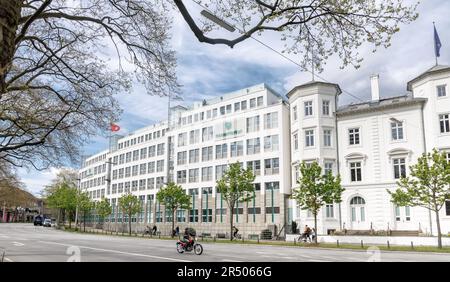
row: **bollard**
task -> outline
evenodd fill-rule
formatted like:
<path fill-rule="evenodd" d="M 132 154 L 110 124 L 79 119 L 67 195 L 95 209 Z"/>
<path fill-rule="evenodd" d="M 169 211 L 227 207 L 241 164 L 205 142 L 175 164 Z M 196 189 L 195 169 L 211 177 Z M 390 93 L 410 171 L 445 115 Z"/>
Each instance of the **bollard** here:
<path fill-rule="evenodd" d="M 339 240 L 337 240 L 337 246 L 339 249 Z"/>
<path fill-rule="evenodd" d="M 390 243 L 388 239 L 387 244 L 387 248 L 390 249 Z"/>
<path fill-rule="evenodd" d="M 216 236 L 214 236 L 214 242 L 216 242 Z"/>
<path fill-rule="evenodd" d="M 414 249 L 413 241 L 411 241 L 411 248 Z"/>
<path fill-rule="evenodd" d="M 161 238 L 161 234 L 159 232 L 158 238 L 160 239 Z"/>
<path fill-rule="evenodd" d="M 296 244 L 296 238 L 294 238 L 294 247 Z"/>
<path fill-rule="evenodd" d="M 364 248 L 363 240 L 361 240 L 361 248 Z"/>
<path fill-rule="evenodd" d="M 242 236 L 242 241 L 244 244 L 244 236 Z"/>
<path fill-rule="evenodd" d="M 257 242 L 259 245 L 259 234 L 257 238 Z"/>

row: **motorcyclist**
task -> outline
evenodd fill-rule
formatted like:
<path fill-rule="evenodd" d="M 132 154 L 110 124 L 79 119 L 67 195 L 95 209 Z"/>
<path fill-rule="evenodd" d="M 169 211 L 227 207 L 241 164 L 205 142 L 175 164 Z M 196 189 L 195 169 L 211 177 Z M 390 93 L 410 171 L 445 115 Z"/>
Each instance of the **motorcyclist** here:
<path fill-rule="evenodd" d="M 187 243 L 188 247 L 193 241 L 193 238 L 191 237 L 195 236 L 193 234 L 192 228 L 190 228 L 186 227 L 184 232 L 182 241 L 183 243 Z"/>

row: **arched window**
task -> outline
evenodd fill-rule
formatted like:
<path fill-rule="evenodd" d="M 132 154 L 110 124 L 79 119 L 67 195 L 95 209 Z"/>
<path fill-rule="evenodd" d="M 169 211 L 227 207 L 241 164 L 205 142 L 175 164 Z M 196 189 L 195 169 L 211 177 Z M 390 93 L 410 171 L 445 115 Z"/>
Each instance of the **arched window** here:
<path fill-rule="evenodd" d="M 362 198 L 358 196 L 354 196 L 356 197 L 353 197 L 350 203 L 350 205 L 365 205 L 365 200 Z"/>

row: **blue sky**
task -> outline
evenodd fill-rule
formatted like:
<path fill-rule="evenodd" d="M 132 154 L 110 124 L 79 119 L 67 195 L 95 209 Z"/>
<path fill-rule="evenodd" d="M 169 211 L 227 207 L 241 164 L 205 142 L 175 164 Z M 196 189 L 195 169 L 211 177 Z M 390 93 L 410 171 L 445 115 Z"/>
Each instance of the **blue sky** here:
<path fill-rule="evenodd" d="M 182 89 L 183 103 L 189 106 L 192 102 L 210 98 L 260 83 L 265 83 L 283 95 L 295 86 L 311 80 L 311 74 L 300 70 L 296 65 L 251 39 L 239 44 L 232 49 L 225 46 L 202 44 L 196 39 L 180 16 L 174 14 L 172 45 L 177 53 L 178 65 L 177 71 L 179 82 L 183 85 Z M 435 21 L 442 44 L 440 64 L 450 64 L 450 5 L 448 0 L 431 0 L 422 2 L 419 6 L 419 19 L 408 26 L 402 26 L 400 32 L 394 36 L 391 48 L 381 49 L 376 53 L 372 53 L 371 49 L 364 45 L 360 51 L 364 58 L 361 68 L 357 70 L 351 67 L 340 70 L 340 64 L 335 58 L 331 58 L 320 75 L 328 81 L 339 84 L 343 90 L 365 100 L 370 98 L 370 74 L 380 74 L 381 97 L 402 95 L 406 93 L 406 83 L 413 78 L 434 65 L 433 21 Z M 140 85 L 136 85 L 130 94 L 118 93 L 117 98 L 124 111 L 120 122 L 121 134 L 127 134 L 137 129 L 165 119 L 167 115 L 167 97 L 159 97 L 147 95 Z M 58 170 L 56 167 L 47 171 L 41 172 L 23 169 L 19 170 L 19 175 L 30 191 L 36 194 L 54 177 Z M 83 148 L 84 154 L 89 155 L 105 149 L 107 145 L 107 139 L 100 134 L 95 137 Z M 268 34 L 258 38 L 277 50 L 281 51 L 281 43 L 275 34 Z M 345 92 L 341 96 L 341 103 L 351 103 L 354 99 Z M 299 61 L 295 56 L 288 55 L 292 60 Z M 188 6 L 197 13 L 198 7 Z"/>

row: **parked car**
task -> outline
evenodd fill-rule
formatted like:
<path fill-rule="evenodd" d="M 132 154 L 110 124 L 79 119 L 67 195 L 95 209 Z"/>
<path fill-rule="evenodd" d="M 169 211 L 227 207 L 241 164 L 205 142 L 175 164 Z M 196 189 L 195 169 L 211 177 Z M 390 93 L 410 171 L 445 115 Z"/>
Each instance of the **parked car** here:
<path fill-rule="evenodd" d="M 42 226 L 43 224 L 43 218 L 40 216 L 35 216 L 33 223 L 34 223 L 34 226 L 38 226 L 36 225 Z"/>
<path fill-rule="evenodd" d="M 46 218 L 45 220 L 44 218 L 43 226 L 46 227 L 51 227 L 52 225 L 52 220 L 50 218 Z"/>

